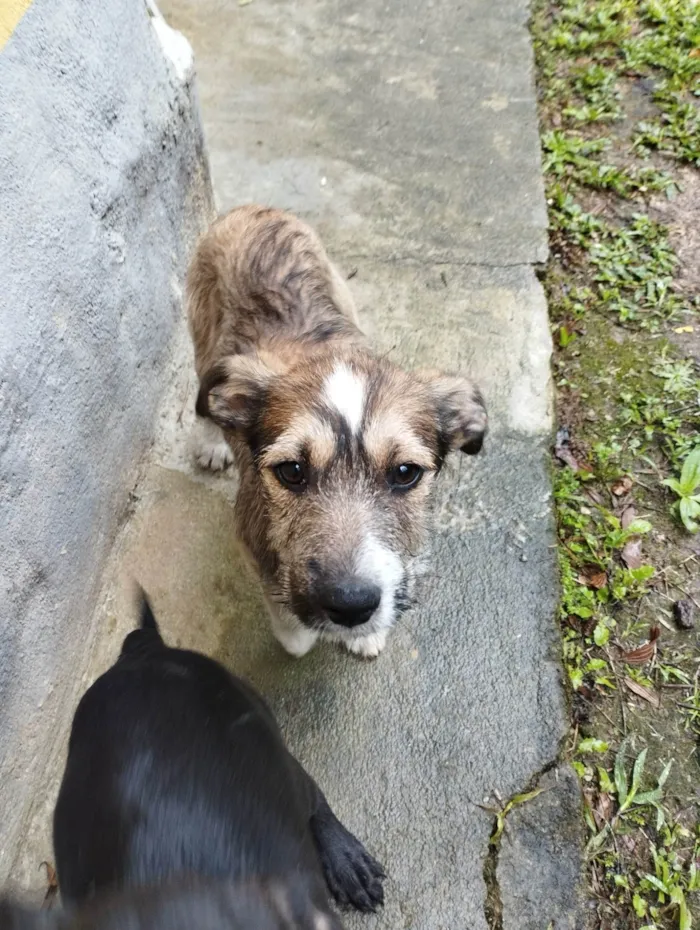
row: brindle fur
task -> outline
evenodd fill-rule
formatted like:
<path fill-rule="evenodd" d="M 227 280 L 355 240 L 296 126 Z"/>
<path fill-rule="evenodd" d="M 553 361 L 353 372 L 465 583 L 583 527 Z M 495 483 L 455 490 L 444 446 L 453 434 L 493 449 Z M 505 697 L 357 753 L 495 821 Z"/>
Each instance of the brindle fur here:
<path fill-rule="evenodd" d="M 236 508 L 240 536 L 263 580 L 277 638 L 295 655 L 307 651 L 318 636 L 343 640 L 350 650 L 369 657 L 378 654 L 397 615 L 410 604 L 426 527 L 430 490 L 449 450 L 479 451 L 488 421 L 479 391 L 468 379 L 431 372 L 409 373 L 372 353 L 359 327 L 351 293 L 313 231 L 295 217 L 273 209 L 251 206 L 237 208 L 214 224 L 199 244 L 188 275 L 188 310 L 200 388 L 196 411 L 221 427 L 235 459 L 241 479 Z M 328 622 L 313 599 L 320 581 L 364 572 L 378 580 L 386 599 L 368 623 L 349 629 Z M 306 462 L 310 472 L 308 490 L 297 494 L 280 484 L 273 466 L 296 460 Z M 425 472 L 414 490 L 395 492 L 387 486 L 387 471 L 405 462 L 419 465 Z M 340 373 L 342 384 L 356 389 L 361 422 L 349 423 L 343 392 L 339 394 L 340 408 L 329 401 L 329 380 Z"/>

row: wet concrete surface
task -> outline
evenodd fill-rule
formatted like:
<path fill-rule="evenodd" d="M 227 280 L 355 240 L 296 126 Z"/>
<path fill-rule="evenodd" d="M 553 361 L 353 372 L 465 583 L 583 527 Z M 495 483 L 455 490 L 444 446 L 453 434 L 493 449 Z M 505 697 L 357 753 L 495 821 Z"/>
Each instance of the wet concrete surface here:
<path fill-rule="evenodd" d="M 577 832 L 562 827 L 578 815 L 578 791 L 571 785 L 539 813 L 537 832 L 513 820 L 512 841 L 524 854 L 502 858 L 489 881 L 483 877 L 494 817 L 487 809 L 532 785 L 555 760 L 567 725 L 556 622 L 556 559 L 547 448 L 551 425 L 550 340 L 545 301 L 533 267 L 546 257 L 546 225 L 526 6 L 516 0 L 406 3 L 258 0 L 243 6 L 211 0 L 166 0 L 162 12 L 193 44 L 215 188 L 221 210 L 251 199 L 296 211 L 319 230 L 333 259 L 349 275 L 363 325 L 378 347 L 406 365 L 436 366 L 468 373 L 482 385 L 493 428 L 481 457 L 455 457 L 440 479 L 430 568 L 419 605 L 403 618 L 378 661 L 363 662 L 328 644 L 298 661 L 285 655 L 270 634 L 258 585 L 238 552 L 232 521 L 235 475 L 207 476 L 196 472 L 187 446 L 195 378 L 185 333 L 155 448 L 135 492 L 134 505 L 105 582 L 102 629 L 88 680 L 111 662 L 133 620 L 131 579 L 136 576 L 150 593 L 164 634 L 170 642 L 203 650 L 252 680 L 272 702 L 291 747 L 319 782 L 337 813 L 388 868 L 387 904 L 377 917 L 347 917 L 347 927 L 482 930 L 487 927 L 487 892 L 502 899 L 504 929 L 575 926 L 573 883 L 579 853 Z M 523 883 L 537 864 L 540 872 L 522 917 Z"/>

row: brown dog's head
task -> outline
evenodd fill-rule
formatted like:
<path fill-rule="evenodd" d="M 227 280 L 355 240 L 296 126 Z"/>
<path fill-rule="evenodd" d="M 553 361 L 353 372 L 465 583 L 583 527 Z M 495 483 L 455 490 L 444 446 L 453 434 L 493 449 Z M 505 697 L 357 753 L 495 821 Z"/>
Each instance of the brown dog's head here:
<path fill-rule="evenodd" d="M 416 566 L 425 530 L 431 488 L 447 454 L 456 449 L 472 455 L 480 451 L 487 427 L 487 415 L 478 389 L 468 379 L 429 372 L 409 373 L 359 350 L 340 356 L 330 354 L 311 357 L 284 372 L 273 371 L 260 356 L 229 356 L 203 378 L 196 408 L 201 416 L 209 416 L 245 450 L 239 508 L 242 535 L 254 554 L 264 552 L 273 596 L 314 629 L 353 631 L 354 635 L 364 636 L 390 627 L 398 614 L 409 605 Z"/>

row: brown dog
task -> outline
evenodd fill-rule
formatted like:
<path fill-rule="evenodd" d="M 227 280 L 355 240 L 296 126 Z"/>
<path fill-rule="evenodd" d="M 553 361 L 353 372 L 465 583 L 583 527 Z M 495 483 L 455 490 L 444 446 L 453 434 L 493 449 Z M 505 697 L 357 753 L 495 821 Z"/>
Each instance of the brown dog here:
<path fill-rule="evenodd" d="M 235 458 L 241 481 L 236 507 L 240 535 L 261 576 L 276 637 L 291 654 L 301 656 L 321 637 L 341 641 L 352 651 L 369 658 L 378 655 L 397 616 L 411 604 L 432 486 L 448 452 L 456 448 L 472 455 L 480 450 L 488 423 L 479 389 L 467 379 L 430 372 L 408 373 L 371 352 L 358 326 L 352 295 L 313 231 L 297 218 L 273 209 L 246 205 L 218 220 L 201 240 L 188 273 L 188 310 L 200 387 L 196 410 L 203 419 L 199 459 L 201 465 L 219 469 Z"/>

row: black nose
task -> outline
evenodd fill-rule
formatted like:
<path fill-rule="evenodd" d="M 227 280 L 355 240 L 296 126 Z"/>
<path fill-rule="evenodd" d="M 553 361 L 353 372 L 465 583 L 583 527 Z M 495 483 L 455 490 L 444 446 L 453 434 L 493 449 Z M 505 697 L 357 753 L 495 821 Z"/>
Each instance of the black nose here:
<path fill-rule="evenodd" d="M 337 583 L 325 585 L 317 591 L 317 598 L 319 606 L 333 623 L 347 627 L 354 627 L 367 622 L 378 607 L 381 599 L 381 590 L 377 585 L 349 577 Z"/>

